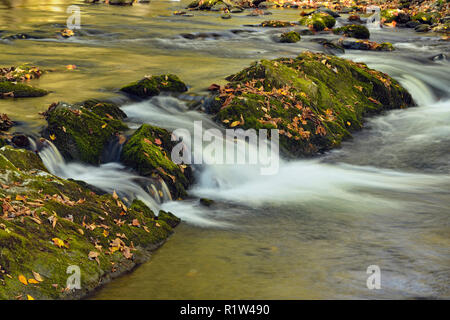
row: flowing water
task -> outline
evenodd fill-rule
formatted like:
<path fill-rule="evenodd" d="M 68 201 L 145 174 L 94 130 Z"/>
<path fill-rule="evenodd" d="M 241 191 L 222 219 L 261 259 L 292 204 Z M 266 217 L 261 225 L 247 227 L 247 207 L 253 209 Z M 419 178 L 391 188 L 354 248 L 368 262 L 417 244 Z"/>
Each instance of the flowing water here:
<path fill-rule="evenodd" d="M 122 196 L 142 198 L 150 205 L 172 211 L 184 221 L 165 245 L 155 253 L 152 260 L 103 288 L 92 298 L 103 299 L 155 299 L 350 298 L 449 298 L 450 270 L 449 237 L 450 191 L 450 68 L 446 59 L 434 60 L 428 58 L 439 53 L 448 54 L 449 45 L 437 37 L 424 37 L 408 30 L 372 30 L 373 41 L 391 41 L 398 50 L 390 53 L 348 51 L 344 57 L 365 63 L 395 77 L 411 92 L 418 106 L 407 110 L 393 111 L 369 120 L 365 129 L 343 144 L 342 148 L 315 160 L 282 161 L 277 175 L 261 176 L 257 167 L 243 166 L 203 165 L 197 168 L 197 183 L 190 192 L 194 196 L 212 198 L 217 203 L 209 208 L 199 205 L 198 200 L 172 202 L 149 198 L 142 181 L 118 163 L 109 163 L 96 167 L 64 162 L 55 149 L 47 148 L 40 153 L 50 171 L 63 177 L 80 179 L 108 191 L 119 190 Z M 236 15 L 230 20 L 221 20 L 216 13 L 195 12 L 195 17 L 172 16 L 170 12 L 181 9 L 186 3 L 155 1 L 150 4 L 128 7 L 88 6 L 79 1 L 48 1 L 46 6 L 37 1 L 16 1 L 0 1 L 0 29 L 3 33 L 49 33 L 59 29 L 67 17 L 64 9 L 72 3 L 82 7 L 82 28 L 79 36 L 69 39 L 14 40 L 0 42 L 0 61 L 6 66 L 28 61 L 53 71 L 32 84 L 55 91 L 47 97 L 29 100 L 0 100 L 0 112 L 7 112 L 12 118 L 24 122 L 15 130 L 37 132 L 44 123 L 37 114 L 55 100 L 74 102 L 88 98 L 117 97 L 116 88 L 145 74 L 175 72 L 192 87 L 191 92 L 202 95 L 205 87 L 240 69 L 255 59 L 297 55 L 303 49 L 318 50 L 322 49 L 312 38 L 329 36 L 306 36 L 297 44 L 281 45 L 272 40 L 281 31 L 243 26 L 258 23 L 268 18 Z M 218 128 L 206 115 L 188 109 L 184 101 L 171 97 L 157 97 L 148 101 L 126 104 L 123 109 L 129 117 L 130 126 L 136 128 L 142 123 L 149 123 L 170 129 L 181 128 L 192 130 L 194 120 L 202 120 L 205 127 Z M 366 286 L 368 265 L 379 265 L 382 277 L 380 290 L 369 290 Z M 272 10 L 270 19 L 297 20 L 298 10 Z M 206 34 L 194 40 L 183 38 L 182 33 Z M 64 70 L 68 63 L 79 67 L 74 71 Z"/>

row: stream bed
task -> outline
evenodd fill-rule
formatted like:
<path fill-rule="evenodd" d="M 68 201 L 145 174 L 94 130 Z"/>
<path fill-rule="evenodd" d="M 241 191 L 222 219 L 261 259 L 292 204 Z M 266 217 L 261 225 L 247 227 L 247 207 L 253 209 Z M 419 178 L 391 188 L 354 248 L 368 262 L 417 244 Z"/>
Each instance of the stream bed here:
<path fill-rule="evenodd" d="M 429 59 L 441 53 L 448 56 L 450 44 L 436 35 L 422 35 L 408 29 L 371 29 L 371 41 L 392 42 L 396 50 L 392 52 L 372 52 L 348 50 L 342 57 L 367 63 L 370 67 L 388 73 L 409 90 L 418 106 L 407 110 L 397 110 L 369 119 L 365 130 L 356 134 L 339 149 L 317 159 L 308 160 L 282 161 L 278 175 L 260 176 L 256 167 L 203 165 L 190 195 L 216 200 L 212 207 L 200 206 L 198 199 L 163 203 L 161 208 L 171 211 L 184 220 L 175 233 L 150 261 L 105 286 L 93 295 L 92 299 L 305 299 L 358 298 L 367 299 L 450 298 L 450 151 L 450 65 L 446 59 Z M 225 84 L 224 77 L 240 70 L 256 59 L 295 56 L 303 50 L 324 50 L 314 39 L 328 35 L 303 36 L 297 44 L 281 44 L 273 40 L 282 32 L 276 29 L 243 26 L 259 23 L 269 18 L 235 14 L 231 20 L 222 20 L 219 13 L 195 11 L 193 17 L 173 16 L 172 12 L 185 7 L 188 2 L 154 1 L 129 7 L 88 5 L 81 1 L 53 0 L 44 5 L 39 1 L 0 1 L 0 35 L 17 33 L 46 34 L 61 30 L 68 16 L 65 9 L 72 4 L 79 5 L 82 11 L 80 36 L 67 39 L 44 38 L 31 40 L 0 41 L 0 63 L 5 66 L 28 62 L 53 71 L 30 83 L 52 91 L 48 96 L 32 99 L 0 100 L 0 111 L 21 124 L 13 130 L 37 134 L 45 122 L 39 114 L 55 101 L 77 102 L 90 98 L 115 98 L 118 88 L 147 74 L 175 73 L 190 86 L 190 93 L 202 95 L 211 83 Z M 207 115 L 188 110 L 184 100 L 163 96 L 139 103 L 127 103 L 122 109 L 127 113 L 130 126 L 136 128 L 144 122 L 170 129 L 191 127 L 193 120 L 201 120 L 210 126 L 215 126 Z M 59 176 L 86 176 L 92 184 L 98 177 L 104 184 L 117 183 L 123 178 L 120 167 L 98 168 L 58 162 Z M 381 268 L 381 290 L 369 290 L 366 285 L 367 267 L 375 264 Z M 298 21 L 299 11 L 293 9 L 272 9 L 270 19 Z M 186 40 L 185 33 L 206 35 Z M 78 66 L 73 72 L 66 69 L 69 64 Z"/>

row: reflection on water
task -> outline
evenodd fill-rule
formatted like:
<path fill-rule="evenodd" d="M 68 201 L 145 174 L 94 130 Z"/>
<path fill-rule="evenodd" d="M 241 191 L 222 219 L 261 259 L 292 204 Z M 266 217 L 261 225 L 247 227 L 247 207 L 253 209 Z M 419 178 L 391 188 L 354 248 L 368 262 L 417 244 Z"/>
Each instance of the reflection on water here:
<path fill-rule="evenodd" d="M 319 160 L 283 163 L 279 175 L 262 179 L 248 170 L 207 166 L 202 169 L 198 184 L 192 190 L 193 194 L 216 199 L 216 205 L 210 208 L 201 207 L 196 200 L 164 203 L 164 209 L 172 211 L 189 223 L 183 223 L 165 246 L 156 253 L 150 262 L 105 287 L 94 298 L 184 299 L 209 298 L 235 299 L 268 298 L 386 298 L 449 297 L 450 272 L 448 215 L 450 211 L 449 198 L 449 87 L 448 63 L 428 61 L 428 56 L 448 50 L 448 45 L 435 38 L 427 39 L 410 31 L 381 30 L 372 32 L 371 39 L 399 44 L 393 53 L 350 53 L 347 57 L 365 62 L 396 77 L 411 91 L 420 107 L 406 111 L 395 111 L 368 121 L 369 130 L 359 133 L 341 149 Z M 54 101 L 78 102 L 84 99 L 116 96 L 118 87 L 148 74 L 176 73 L 191 86 L 191 92 L 202 93 L 212 82 L 221 83 L 225 76 L 246 66 L 255 59 L 297 55 L 302 49 L 321 50 L 321 46 L 310 40 L 316 36 L 304 36 L 299 43 L 282 45 L 273 40 L 282 30 L 253 28 L 244 25 L 260 23 L 268 17 L 247 17 L 243 14 L 233 16 L 232 20 L 222 20 L 215 12 L 194 12 L 194 17 L 173 16 L 172 12 L 185 6 L 188 0 L 180 2 L 153 1 L 149 4 L 124 7 L 85 4 L 81 1 L 0 1 L 0 38 L 22 32 L 38 39 L 26 40 L 0 40 L 0 60 L 3 66 L 29 62 L 51 71 L 31 84 L 53 91 L 49 96 L 28 100 L 0 100 L 0 112 L 7 112 L 12 119 L 27 121 L 16 130 L 38 130 L 43 121 L 37 114 Z M 196 119 L 212 122 L 203 115 L 186 111 L 182 102 L 173 98 L 156 98 L 151 101 L 125 106 L 124 110 L 133 122 L 147 122 L 169 128 L 187 124 Z M 56 35 L 67 19 L 66 7 L 76 3 L 82 7 L 82 28 L 74 38 L 62 39 Z M 382 271 L 382 290 L 372 292 L 366 288 L 367 265 L 378 264 Z M 298 20 L 298 10 L 274 10 L 271 19 Z M 67 64 L 76 64 L 75 71 L 66 71 Z M 196 39 L 181 37 L 182 33 L 192 33 Z M 82 171 L 82 166 L 68 165 Z"/>

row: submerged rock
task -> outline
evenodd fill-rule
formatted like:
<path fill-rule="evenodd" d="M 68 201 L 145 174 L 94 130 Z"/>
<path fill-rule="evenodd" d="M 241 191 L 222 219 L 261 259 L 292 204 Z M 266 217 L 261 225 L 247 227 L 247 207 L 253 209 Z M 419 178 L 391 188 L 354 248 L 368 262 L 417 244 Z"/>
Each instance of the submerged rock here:
<path fill-rule="evenodd" d="M 11 97 L 16 98 L 35 97 L 39 97 L 48 94 L 48 91 L 42 89 L 36 88 L 26 84 L 19 82 L 24 82 L 32 79 L 36 79 L 40 77 L 43 73 L 38 67 L 27 65 L 29 64 L 22 64 L 24 65 L 0 68 L 0 98 Z"/>
<path fill-rule="evenodd" d="M 13 121 L 11 121 L 7 114 L 0 114 L 0 131 L 6 131 L 10 129 L 14 124 Z"/>
<path fill-rule="evenodd" d="M 280 42 L 285 43 L 295 43 L 301 40 L 300 34 L 298 32 L 294 31 L 289 31 L 291 32 L 288 32 L 281 34 L 280 38 Z"/>
<path fill-rule="evenodd" d="M 121 156 L 121 161 L 125 164 L 133 168 L 141 175 L 151 177 L 163 179 L 168 186 L 174 199 L 186 196 L 186 190 L 192 182 L 192 177 L 191 168 L 185 165 L 180 165 L 173 163 L 170 157 L 173 147 L 178 143 L 171 141 L 171 133 L 164 129 L 144 124 L 134 133 L 124 145 Z"/>
<path fill-rule="evenodd" d="M 215 120 L 229 127 L 248 129 L 278 129 L 280 134 L 280 147 L 286 154 L 294 156 L 309 156 L 339 146 L 342 140 L 350 136 L 351 132 L 362 128 L 365 116 L 392 109 L 407 107 L 413 104 L 410 94 L 388 75 L 371 69 L 364 64 L 322 54 L 306 52 L 295 58 L 282 58 L 274 60 L 263 60 L 255 63 L 238 73 L 227 78 L 230 82 L 215 99 L 215 104 L 210 108 Z"/>
<path fill-rule="evenodd" d="M 160 213 L 158 217 L 140 201 L 135 200 L 129 209 L 119 198 L 107 194 L 100 196 L 76 182 L 62 179 L 48 173 L 39 157 L 33 152 L 7 146 L 0 148 L 0 182 L 3 187 L 0 191 L 1 211 L 0 220 L 0 299 L 25 299 L 29 296 L 35 299 L 57 299 L 78 298 L 84 296 L 112 278 L 149 259 L 149 251 L 157 248 L 169 237 L 180 220 L 169 213 Z M 66 288 L 68 276 L 67 271 L 69 266 L 77 266 L 81 273 L 80 290 Z"/>
<path fill-rule="evenodd" d="M 265 27 L 279 28 L 286 27 L 294 26 L 296 24 L 286 21 L 272 20 L 268 20 L 261 23 L 260 26 Z"/>
<path fill-rule="evenodd" d="M 44 114 L 47 121 L 48 125 L 44 132 L 44 136 L 52 141 L 64 157 L 69 160 L 79 160 L 93 164 L 98 164 L 103 150 L 107 143 L 121 132 L 128 128 L 121 120 L 126 116 L 116 104 L 101 102 L 94 100 L 89 100 L 84 103 L 71 105 L 61 102 L 52 104 Z"/>
<path fill-rule="evenodd" d="M 394 49 L 393 45 L 389 42 L 381 43 L 380 44 L 372 41 L 364 40 L 352 40 L 347 39 L 340 41 L 341 46 L 346 49 L 361 50 L 383 51 L 393 51 Z"/>
<path fill-rule="evenodd" d="M 0 84 L 0 98 L 5 98 L 9 97 L 16 98 L 20 98 L 39 97 L 47 95 L 49 92 L 45 90 L 21 83 L 17 83 L 8 81 L 2 81 Z"/>
<path fill-rule="evenodd" d="M 349 25 L 341 27 L 340 27 L 333 30 L 333 33 L 338 34 L 342 34 L 348 37 L 352 37 L 358 39 L 369 39 L 370 37 L 370 33 L 367 27 L 360 25 Z"/>
<path fill-rule="evenodd" d="M 162 75 L 146 77 L 138 81 L 132 83 L 121 88 L 120 90 L 127 93 L 143 98 L 150 97 L 160 94 L 162 92 L 179 92 L 179 93 L 187 91 L 187 87 L 184 82 L 182 82 L 178 76 L 171 74 L 165 74 L 167 75 Z"/>
<path fill-rule="evenodd" d="M 413 29 L 417 32 L 427 32 L 431 30 L 431 29 L 430 25 L 426 24 L 421 24 L 417 26 Z"/>
<path fill-rule="evenodd" d="M 9 67 L 0 68 L 0 82 L 3 81 L 21 82 L 40 78 L 43 73 L 44 72 L 37 67 L 26 64 L 21 65 Z"/>

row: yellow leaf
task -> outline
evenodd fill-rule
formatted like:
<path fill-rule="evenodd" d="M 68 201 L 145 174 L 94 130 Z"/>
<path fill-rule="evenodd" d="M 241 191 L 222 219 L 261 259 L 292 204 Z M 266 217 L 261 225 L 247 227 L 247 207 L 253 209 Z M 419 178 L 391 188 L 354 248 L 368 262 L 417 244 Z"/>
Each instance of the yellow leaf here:
<path fill-rule="evenodd" d="M 16 195 L 16 198 L 14 198 L 18 201 L 24 201 L 25 199 L 26 198 L 20 195 Z"/>
<path fill-rule="evenodd" d="M 106 237 L 109 235 L 109 232 L 106 230 L 103 231 L 103 236 Z"/>
<path fill-rule="evenodd" d="M 102 129 L 106 128 L 107 124 L 107 123 L 103 124 L 101 127 Z"/>
<path fill-rule="evenodd" d="M 115 190 L 113 191 L 113 195 L 112 195 L 114 199 L 116 199 L 117 201 L 118 197 L 118 196 Z"/>
<path fill-rule="evenodd" d="M 40 282 L 44 281 L 43 280 L 43 279 L 39 273 L 32 271 L 35 281 L 36 280 Z"/>
<path fill-rule="evenodd" d="M 240 124 L 240 121 L 233 121 L 230 126 L 230 127 L 234 127 Z"/>
<path fill-rule="evenodd" d="M 28 295 L 27 294 L 27 299 L 30 300 L 35 300 L 32 296 Z"/>
<path fill-rule="evenodd" d="M 113 246 L 115 247 L 111 247 L 110 250 L 110 252 L 113 253 L 118 250 L 119 250 L 119 247 Z"/>
<path fill-rule="evenodd" d="M 28 283 L 31 284 L 38 284 L 39 282 L 37 280 L 33 279 L 28 279 Z"/>
<path fill-rule="evenodd" d="M 57 137 L 53 134 L 51 134 L 50 137 L 51 140 L 55 140 L 56 138 Z"/>
<path fill-rule="evenodd" d="M 52 240 L 56 246 L 58 246 L 60 248 L 65 246 L 65 245 L 64 241 L 58 238 L 53 238 Z"/>
<path fill-rule="evenodd" d="M 18 278 L 19 280 L 19 281 L 25 285 L 28 285 L 27 278 L 26 280 L 25 276 L 21 275 L 20 274 Z"/>

